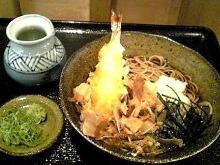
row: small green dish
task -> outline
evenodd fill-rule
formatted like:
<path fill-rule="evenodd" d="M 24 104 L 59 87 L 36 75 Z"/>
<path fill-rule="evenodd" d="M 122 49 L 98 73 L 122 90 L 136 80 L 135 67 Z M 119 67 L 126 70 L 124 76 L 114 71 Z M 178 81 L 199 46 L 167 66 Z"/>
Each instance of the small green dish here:
<path fill-rule="evenodd" d="M 22 108 L 26 106 L 28 106 L 32 104 L 37 104 L 43 108 L 46 112 L 47 116 L 46 115 L 46 120 L 42 122 L 41 129 L 42 127 L 42 132 L 40 135 L 43 140 L 40 143 L 33 147 L 29 147 L 25 145 L 7 145 L 0 137 L 0 151 L 1 151 L 7 154 L 15 156 L 28 156 L 36 154 L 41 152 L 47 149 L 55 143 L 61 133 L 63 127 L 64 121 L 63 113 L 62 112 L 59 107 L 57 103 L 50 99 L 44 96 L 40 95 L 22 95 L 11 100 L 4 104 L 0 109 L 0 117 L 1 117 L 4 111 L 10 110 L 16 108 Z"/>

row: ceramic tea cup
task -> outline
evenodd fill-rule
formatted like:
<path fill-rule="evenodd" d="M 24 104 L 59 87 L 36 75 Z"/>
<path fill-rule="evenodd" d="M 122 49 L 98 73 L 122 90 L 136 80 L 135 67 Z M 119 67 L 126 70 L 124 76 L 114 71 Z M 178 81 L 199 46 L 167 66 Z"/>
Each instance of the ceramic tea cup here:
<path fill-rule="evenodd" d="M 59 78 L 62 68 L 66 60 L 66 52 L 64 47 L 60 40 L 55 36 L 55 29 L 51 21 L 47 18 L 41 15 L 35 14 L 28 14 L 16 18 L 11 21 L 8 25 L 6 29 L 6 35 L 10 41 L 5 49 L 4 56 L 4 66 L 7 73 L 11 78 L 19 83 L 27 86 L 31 86 L 44 84 L 55 80 Z"/>

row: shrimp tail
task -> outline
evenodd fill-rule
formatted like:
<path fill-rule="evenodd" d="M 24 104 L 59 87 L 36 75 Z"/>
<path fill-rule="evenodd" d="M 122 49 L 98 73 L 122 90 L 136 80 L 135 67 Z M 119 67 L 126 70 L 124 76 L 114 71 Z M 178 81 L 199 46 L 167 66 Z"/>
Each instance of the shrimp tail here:
<path fill-rule="evenodd" d="M 120 14 L 117 15 L 112 9 L 111 12 L 111 28 L 112 32 L 111 39 L 110 41 L 114 41 L 120 43 L 121 33 L 121 29 L 122 15 Z"/>

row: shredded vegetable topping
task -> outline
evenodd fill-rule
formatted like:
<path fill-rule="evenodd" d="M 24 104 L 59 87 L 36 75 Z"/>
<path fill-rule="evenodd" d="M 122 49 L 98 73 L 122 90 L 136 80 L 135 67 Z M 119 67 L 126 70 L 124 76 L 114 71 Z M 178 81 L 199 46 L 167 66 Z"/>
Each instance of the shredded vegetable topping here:
<path fill-rule="evenodd" d="M 4 110 L 4 111 L 0 117 L 0 140 L 7 144 L 8 145 L 25 145 L 29 147 L 33 147 L 37 145 L 42 141 L 41 134 L 42 134 L 41 123 L 46 120 L 46 111 L 38 104 L 30 104 L 32 105 L 28 105 L 28 107 L 21 108 L 17 108 L 6 110 Z"/>

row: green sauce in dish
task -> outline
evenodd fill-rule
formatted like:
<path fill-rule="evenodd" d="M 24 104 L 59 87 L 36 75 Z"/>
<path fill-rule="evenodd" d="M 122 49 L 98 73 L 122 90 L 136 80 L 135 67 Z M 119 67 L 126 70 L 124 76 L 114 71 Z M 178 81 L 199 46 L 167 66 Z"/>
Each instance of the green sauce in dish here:
<path fill-rule="evenodd" d="M 45 120 L 46 120 L 46 115 L 47 117 L 46 111 L 41 105 L 34 103 L 22 107 L 9 109 L 4 111 L 0 117 L 0 139 L 7 145 L 24 145 L 29 147 L 33 147 L 41 143 L 43 139 L 42 138 L 41 133 L 42 135 L 42 125 Z"/>

